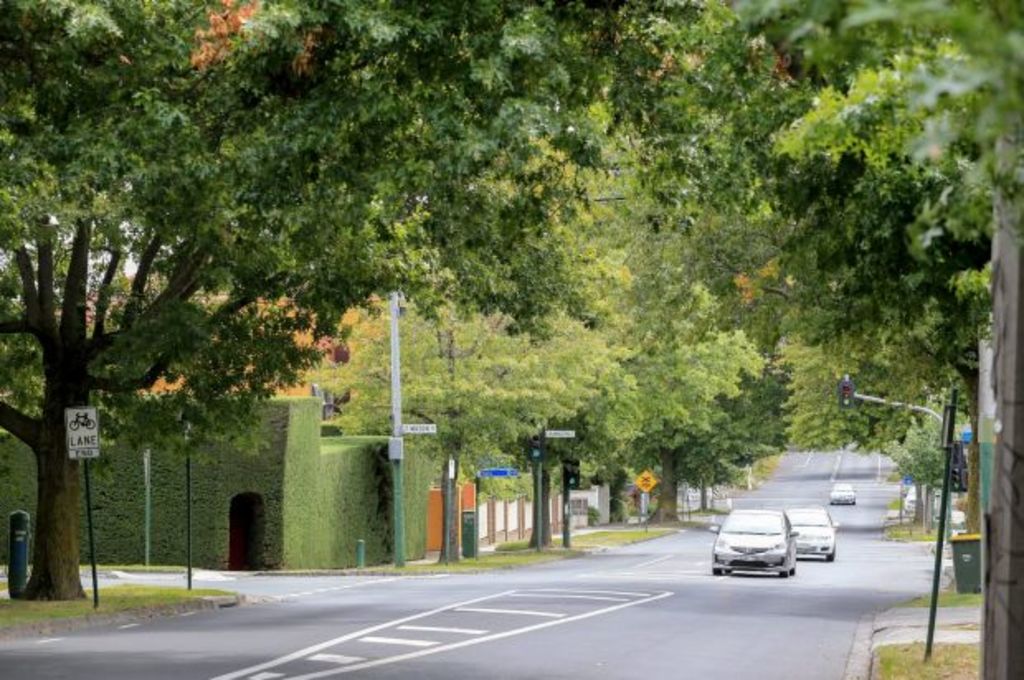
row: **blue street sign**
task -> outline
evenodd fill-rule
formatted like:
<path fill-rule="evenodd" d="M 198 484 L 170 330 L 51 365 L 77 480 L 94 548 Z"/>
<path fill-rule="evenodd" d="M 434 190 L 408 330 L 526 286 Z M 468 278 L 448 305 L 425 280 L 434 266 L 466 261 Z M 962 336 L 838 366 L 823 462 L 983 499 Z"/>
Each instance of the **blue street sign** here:
<path fill-rule="evenodd" d="M 902 484 L 905 486 L 912 486 L 914 483 L 913 477 L 910 475 L 905 475 L 902 480 Z"/>
<path fill-rule="evenodd" d="M 481 478 L 490 478 L 519 477 L 519 470 L 515 468 L 486 468 L 478 471 L 477 476 Z"/>
<path fill-rule="evenodd" d="M 961 435 L 962 442 L 966 444 L 971 444 L 973 437 L 973 433 L 971 427 L 967 424 L 963 429 Z"/>

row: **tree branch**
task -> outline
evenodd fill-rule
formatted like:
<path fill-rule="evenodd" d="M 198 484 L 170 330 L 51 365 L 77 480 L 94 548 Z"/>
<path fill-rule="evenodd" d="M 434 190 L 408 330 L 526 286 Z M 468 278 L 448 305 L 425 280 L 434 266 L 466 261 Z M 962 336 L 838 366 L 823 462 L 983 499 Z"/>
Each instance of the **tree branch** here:
<path fill-rule="evenodd" d="M 38 442 L 41 425 L 39 421 L 28 416 L 6 403 L 0 400 L 0 426 L 12 434 L 31 448 L 35 448 Z"/>
<path fill-rule="evenodd" d="M 159 357 L 140 378 L 132 380 L 120 381 L 102 377 L 90 376 L 90 386 L 95 389 L 111 393 L 127 393 L 151 388 L 169 368 L 170 362 L 166 357 Z"/>
<path fill-rule="evenodd" d="M 86 291 L 88 272 L 88 258 L 91 235 L 91 230 L 86 220 L 80 220 L 77 224 L 65 286 L 60 325 L 60 337 L 66 346 L 74 344 L 84 337 L 85 331 Z"/>
<path fill-rule="evenodd" d="M 55 338 L 57 337 L 54 298 L 54 264 L 52 243 L 41 239 L 37 244 L 39 265 L 38 274 L 38 281 L 41 321 L 41 325 L 47 334 Z"/>
<path fill-rule="evenodd" d="M 99 289 L 95 313 L 93 337 L 100 338 L 104 335 L 106 317 L 110 302 L 110 287 L 118 271 L 122 255 L 121 250 L 115 250 L 111 252 L 111 258 L 105 273 Z"/>
<path fill-rule="evenodd" d="M 26 321 L 30 326 L 41 330 L 41 310 L 31 258 L 26 249 L 22 247 L 17 250 L 15 255 L 22 283 L 22 296 L 25 306 L 25 315 Z"/>
<path fill-rule="evenodd" d="M 125 313 L 123 326 L 127 328 L 132 326 L 142 307 L 150 271 L 162 245 L 159 235 L 154 235 L 143 251 L 131 286 L 130 297 Z"/>

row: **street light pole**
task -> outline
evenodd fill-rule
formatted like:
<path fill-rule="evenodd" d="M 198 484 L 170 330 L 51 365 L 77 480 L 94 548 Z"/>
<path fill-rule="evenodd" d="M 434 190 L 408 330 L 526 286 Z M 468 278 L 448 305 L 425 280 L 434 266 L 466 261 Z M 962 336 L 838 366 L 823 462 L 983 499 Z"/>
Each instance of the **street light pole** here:
<path fill-rule="evenodd" d="M 390 328 L 391 395 L 392 438 L 389 442 L 389 458 L 392 462 L 393 500 L 393 558 L 395 566 L 400 567 L 405 566 L 404 545 L 404 520 L 402 456 L 403 457 L 401 387 L 399 320 L 400 310 L 400 293 L 396 291 L 389 294 Z"/>

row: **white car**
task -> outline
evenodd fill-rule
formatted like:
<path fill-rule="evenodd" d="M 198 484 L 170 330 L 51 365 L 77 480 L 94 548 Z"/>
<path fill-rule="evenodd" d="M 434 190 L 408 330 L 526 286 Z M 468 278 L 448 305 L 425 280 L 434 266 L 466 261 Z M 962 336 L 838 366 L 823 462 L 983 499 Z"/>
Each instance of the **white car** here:
<path fill-rule="evenodd" d="M 836 531 L 839 525 L 833 520 L 828 512 L 823 506 L 787 509 L 786 513 L 793 529 L 798 532 L 799 536 L 797 540 L 797 556 L 823 556 L 827 562 L 833 562 L 836 557 L 837 544 Z"/>
<path fill-rule="evenodd" d="M 799 534 L 793 530 L 788 519 L 784 513 L 777 511 L 749 510 L 734 510 L 726 518 L 721 527 L 714 526 L 710 529 L 719 534 L 713 546 L 712 563 L 712 573 L 716 576 L 729 574 L 735 571 L 748 571 L 771 572 L 783 578 L 796 575 L 796 540 Z"/>
<path fill-rule="evenodd" d="M 841 504 L 845 504 L 856 505 L 856 493 L 852 485 L 842 483 L 834 485 L 830 493 L 830 504 L 834 505 Z"/>

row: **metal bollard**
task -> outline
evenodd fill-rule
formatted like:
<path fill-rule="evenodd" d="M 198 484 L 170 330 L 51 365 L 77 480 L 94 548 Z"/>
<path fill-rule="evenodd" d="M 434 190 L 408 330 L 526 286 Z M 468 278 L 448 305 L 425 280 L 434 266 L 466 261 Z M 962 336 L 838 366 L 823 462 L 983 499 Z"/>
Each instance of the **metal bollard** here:
<path fill-rule="evenodd" d="M 23 596 L 27 581 L 28 550 L 30 519 L 28 512 L 18 510 L 11 513 L 9 517 L 8 591 L 11 598 L 17 599 Z"/>
<path fill-rule="evenodd" d="M 360 539 L 357 541 L 356 552 L 356 563 L 357 568 L 361 568 L 365 567 L 365 543 L 364 539 Z"/>

